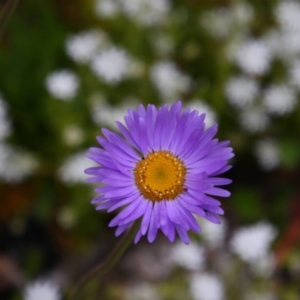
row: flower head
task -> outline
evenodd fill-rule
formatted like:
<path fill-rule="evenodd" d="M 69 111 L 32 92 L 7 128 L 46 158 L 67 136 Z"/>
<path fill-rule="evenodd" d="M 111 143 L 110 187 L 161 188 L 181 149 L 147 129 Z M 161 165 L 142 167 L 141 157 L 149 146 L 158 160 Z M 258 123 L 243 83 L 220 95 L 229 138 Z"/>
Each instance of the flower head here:
<path fill-rule="evenodd" d="M 270 245 L 276 236 L 276 232 L 275 228 L 271 225 L 265 222 L 261 222 L 254 225 L 238 229 L 234 234 L 230 242 L 230 245 L 232 252 L 236 253 L 240 258 L 246 262 L 252 263 L 256 261 L 257 259 L 266 257 L 268 254 Z"/>
<path fill-rule="evenodd" d="M 281 84 L 279 85 L 273 85 L 266 89 L 263 99 L 263 104 L 265 107 L 267 112 L 271 114 L 278 115 L 282 115 L 290 113 L 293 111 L 297 103 L 297 100 L 296 93 L 293 88 L 285 84 Z"/>
<path fill-rule="evenodd" d="M 159 229 L 168 237 L 170 241 L 174 241 L 176 232 L 185 243 L 189 243 L 188 229 L 198 233 L 201 229 L 193 214 L 200 216 L 214 223 L 220 223 L 217 214 L 224 214 L 219 202 L 211 196 L 229 197 L 230 193 L 223 189 L 216 187 L 229 184 L 232 180 L 216 177 L 231 168 L 227 164 L 227 160 L 233 157 L 232 148 L 228 147 L 229 141 L 220 142 L 213 138 L 218 130 L 216 125 L 205 130 L 205 115 L 189 109 L 182 111 L 182 102 L 177 102 L 170 106 L 166 104 L 158 109 L 152 105 L 145 107 L 140 105 L 138 110 L 128 110 L 128 114 L 125 118 L 126 126 L 117 121 L 118 127 L 123 135 L 123 137 L 106 129 L 102 129 L 103 137 L 96 138 L 102 148 L 91 148 L 88 156 L 101 166 L 87 169 L 86 173 L 94 176 L 89 181 L 102 183 L 95 191 L 102 194 L 91 202 L 96 205 L 96 209 L 106 209 L 110 212 L 122 207 L 121 211 L 114 217 L 109 226 L 117 226 L 116 235 L 120 235 L 137 219 L 141 218 L 141 224 L 135 239 L 136 243 L 142 236 L 147 234 L 148 242 L 153 242 Z"/>
<path fill-rule="evenodd" d="M 264 41 L 258 40 L 249 40 L 241 44 L 234 55 L 234 59 L 238 66 L 245 72 L 250 75 L 263 75 L 269 70 L 271 58 L 271 54 L 269 49 L 267 45 Z"/>
<path fill-rule="evenodd" d="M 172 258 L 175 263 L 185 268 L 186 269 L 194 271 L 198 270 L 202 268 L 205 260 L 205 256 L 204 249 L 197 243 L 192 241 L 188 246 L 181 243 L 176 243 L 172 249 Z"/>
<path fill-rule="evenodd" d="M 127 53 L 123 50 L 112 47 L 102 51 L 92 59 L 91 64 L 92 69 L 99 78 L 110 84 L 117 83 L 123 79 L 127 72 L 127 68 L 129 60 Z"/>
<path fill-rule="evenodd" d="M 58 287 L 54 284 L 50 282 L 46 281 L 37 281 L 26 286 L 24 293 L 24 299 L 27 300 L 38 300 L 42 299 L 47 300 L 59 300 L 60 298 Z"/>
<path fill-rule="evenodd" d="M 66 70 L 62 70 L 60 71 L 56 71 L 47 76 L 45 83 L 46 88 L 51 95 L 56 98 L 59 99 L 67 101 L 76 96 L 78 88 L 79 88 L 79 80 L 77 76 L 77 75 L 70 71 Z"/>
<path fill-rule="evenodd" d="M 203 274 L 195 274 L 191 277 L 190 286 L 190 291 L 193 299 L 198 300 L 220 300 L 224 299 L 224 289 L 223 284 L 219 277 L 216 277 L 218 276 L 211 274 L 205 273 Z"/>
<path fill-rule="evenodd" d="M 105 43 L 106 38 L 103 32 L 99 32 L 95 30 L 91 30 L 74 35 L 68 36 L 66 43 L 66 51 L 69 56 L 76 62 L 81 63 L 86 63 L 90 61 L 96 53 L 98 47 Z"/>

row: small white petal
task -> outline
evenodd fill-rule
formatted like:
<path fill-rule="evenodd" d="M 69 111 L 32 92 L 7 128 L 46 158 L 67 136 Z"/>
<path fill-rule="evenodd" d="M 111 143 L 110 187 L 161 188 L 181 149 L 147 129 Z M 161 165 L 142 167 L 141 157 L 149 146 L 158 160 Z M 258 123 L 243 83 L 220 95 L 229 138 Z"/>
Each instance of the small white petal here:
<path fill-rule="evenodd" d="M 204 250 L 200 245 L 195 242 L 192 241 L 189 245 L 186 245 L 181 242 L 176 243 L 172 248 L 172 258 L 175 263 L 189 270 L 198 270 L 202 268 L 205 259 L 204 254 Z"/>
<path fill-rule="evenodd" d="M 128 69 L 129 59 L 126 52 L 120 49 L 114 48 L 110 48 L 102 51 L 92 59 L 91 64 L 92 69 L 98 77 L 102 79 L 106 82 L 110 84 L 116 83 L 120 81 L 124 78 L 127 73 Z"/>
<path fill-rule="evenodd" d="M 272 225 L 267 223 L 262 222 L 254 225 L 238 229 L 234 234 L 230 241 L 230 245 L 231 251 L 239 256 L 243 261 L 250 263 L 255 262 L 257 259 L 264 258 L 269 252 L 270 245 L 276 236 L 276 230 Z"/>
<path fill-rule="evenodd" d="M 222 300 L 225 298 L 224 291 L 223 283 L 221 282 L 220 278 L 215 275 L 204 273 L 200 273 L 202 274 L 195 274 L 191 277 L 190 284 L 190 291 L 192 296 L 194 300 Z"/>
<path fill-rule="evenodd" d="M 69 100 L 74 97 L 75 97 L 79 86 L 79 80 L 77 76 L 77 75 L 72 72 L 65 70 L 60 70 L 62 71 L 58 71 L 54 72 L 47 77 L 45 83 L 47 89 L 50 94 L 54 97 L 58 99 L 65 100 Z"/>
<path fill-rule="evenodd" d="M 58 287 L 52 283 L 47 281 L 38 281 L 28 285 L 25 287 L 24 296 L 24 300 L 59 300 L 60 298 Z"/>
<path fill-rule="evenodd" d="M 279 115 L 283 115 L 289 113 L 291 113 L 295 107 L 297 102 L 296 94 L 293 88 L 283 84 L 279 85 L 275 85 L 271 86 L 267 89 L 265 91 L 263 99 L 263 104 L 265 107 L 266 111 L 272 114 Z"/>

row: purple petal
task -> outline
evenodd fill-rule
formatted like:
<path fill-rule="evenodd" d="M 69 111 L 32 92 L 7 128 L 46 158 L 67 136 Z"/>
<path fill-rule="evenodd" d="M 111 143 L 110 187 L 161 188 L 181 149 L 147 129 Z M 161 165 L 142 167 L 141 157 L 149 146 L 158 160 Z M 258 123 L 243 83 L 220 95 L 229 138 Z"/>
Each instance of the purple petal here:
<path fill-rule="evenodd" d="M 153 207 L 153 206 L 152 202 L 148 201 L 147 208 L 145 212 L 144 216 L 141 223 L 141 231 L 142 235 L 145 235 L 149 226 L 152 213 Z"/>
<path fill-rule="evenodd" d="M 134 239 L 134 244 L 137 244 L 141 237 L 142 236 L 141 231 L 140 229 L 139 229 Z"/>
<path fill-rule="evenodd" d="M 149 242 L 152 243 L 155 239 L 157 235 L 158 228 L 157 227 L 157 220 L 156 215 L 153 209 L 152 212 L 150 222 L 150 224 L 147 237 Z"/>
<path fill-rule="evenodd" d="M 131 226 L 131 223 L 127 223 L 129 224 L 126 224 L 118 226 L 115 232 L 115 236 L 117 236 L 117 237 L 123 233 L 129 226 L 130 224 Z"/>
<path fill-rule="evenodd" d="M 190 241 L 189 238 L 187 231 L 181 226 L 179 225 L 175 225 L 176 227 L 176 229 L 181 239 L 185 244 L 189 244 Z"/>
<path fill-rule="evenodd" d="M 206 194 L 213 195 L 213 196 L 228 197 L 232 194 L 226 190 L 219 188 L 214 187 L 209 189 L 208 189 L 204 191 L 205 193 Z"/>

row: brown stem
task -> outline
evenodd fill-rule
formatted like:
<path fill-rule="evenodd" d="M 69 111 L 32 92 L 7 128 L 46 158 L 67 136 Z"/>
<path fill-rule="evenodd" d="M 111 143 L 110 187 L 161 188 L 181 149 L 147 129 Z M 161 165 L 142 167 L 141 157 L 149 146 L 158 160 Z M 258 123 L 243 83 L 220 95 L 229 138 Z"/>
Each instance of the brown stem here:
<path fill-rule="evenodd" d="M 104 274 L 110 270 L 118 261 L 128 247 L 132 243 L 134 236 L 135 236 L 140 225 L 139 222 L 135 222 L 123 236 L 119 241 L 115 247 L 104 261 L 100 263 L 83 275 L 75 285 L 69 296 L 66 298 L 71 300 L 76 298 L 80 289 L 86 284 L 89 279 L 95 275 L 99 276 Z"/>

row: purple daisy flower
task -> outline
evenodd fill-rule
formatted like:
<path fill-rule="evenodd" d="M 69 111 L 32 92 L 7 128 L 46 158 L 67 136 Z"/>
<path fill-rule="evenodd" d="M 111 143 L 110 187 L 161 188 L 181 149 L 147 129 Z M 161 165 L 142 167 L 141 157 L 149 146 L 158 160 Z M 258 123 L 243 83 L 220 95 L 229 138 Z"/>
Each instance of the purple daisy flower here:
<path fill-rule="evenodd" d="M 100 164 L 100 166 L 87 169 L 86 173 L 94 176 L 87 181 L 98 182 L 102 185 L 96 189 L 100 196 L 92 200 L 98 210 L 105 209 L 109 212 L 122 208 L 109 224 L 110 227 L 117 226 L 116 237 L 122 233 L 137 220 L 141 218 L 141 224 L 134 241 L 136 244 L 142 236 L 147 234 L 148 242 L 154 242 L 159 229 L 173 242 L 177 232 L 184 243 L 189 244 L 188 229 L 198 233 L 201 228 L 193 215 L 197 215 L 215 223 L 220 223 L 217 214 L 223 214 L 220 204 L 213 196 L 230 197 L 230 192 L 215 186 L 228 185 L 232 180 L 216 177 L 231 168 L 226 162 L 233 157 L 232 148 L 228 147 L 229 141 L 220 142 L 213 138 L 217 131 L 217 124 L 205 130 L 205 115 L 189 109 L 182 111 L 182 102 L 177 102 L 169 106 L 165 105 L 158 109 L 153 105 L 144 106 L 140 105 L 138 110 L 128 110 L 128 115 L 124 117 L 126 125 L 116 122 L 123 136 L 117 134 L 106 129 L 102 129 L 103 136 L 96 137 L 102 148 L 91 148 L 87 156 L 91 159 Z"/>

